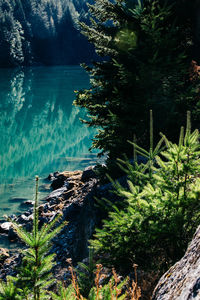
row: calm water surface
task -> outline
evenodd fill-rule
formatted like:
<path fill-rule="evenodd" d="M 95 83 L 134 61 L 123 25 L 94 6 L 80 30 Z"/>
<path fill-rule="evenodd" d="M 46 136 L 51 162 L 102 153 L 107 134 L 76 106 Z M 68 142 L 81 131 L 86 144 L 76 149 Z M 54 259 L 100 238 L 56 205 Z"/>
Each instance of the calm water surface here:
<path fill-rule="evenodd" d="M 84 70 L 77 66 L 58 67 L 43 67 L 27 68 L 23 70 L 11 69 L 0 69 L 0 219 L 5 214 L 9 215 L 14 213 L 16 214 L 23 211 L 22 202 L 33 199 L 34 189 L 34 178 L 36 174 L 45 179 L 50 172 L 68 170 L 83 169 L 86 165 L 93 164 L 97 154 L 90 154 L 88 150 L 91 144 L 91 139 L 94 134 L 94 130 L 89 129 L 79 121 L 79 117 L 84 117 L 85 111 L 71 105 L 75 97 L 74 91 L 89 86 L 89 79 Z M 40 186 L 40 198 L 43 198 L 45 194 L 44 188 Z M 40 185 L 44 184 L 43 180 L 40 180 Z"/>

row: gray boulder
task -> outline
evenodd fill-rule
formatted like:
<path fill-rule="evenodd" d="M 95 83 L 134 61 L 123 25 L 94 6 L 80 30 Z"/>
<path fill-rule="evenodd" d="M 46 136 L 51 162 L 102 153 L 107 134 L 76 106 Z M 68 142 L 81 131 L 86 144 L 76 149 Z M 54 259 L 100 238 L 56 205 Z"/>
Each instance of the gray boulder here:
<path fill-rule="evenodd" d="M 95 172 L 95 166 L 90 166 L 86 168 L 85 169 L 82 174 L 81 180 L 84 182 L 85 182 L 92 178 L 96 178 L 97 176 Z"/>
<path fill-rule="evenodd" d="M 51 192 L 45 199 L 46 201 L 50 201 L 55 200 L 59 197 L 62 196 L 63 193 L 67 191 L 67 187 L 65 186 L 60 188 L 59 188 Z"/>
<path fill-rule="evenodd" d="M 8 233 L 11 227 L 12 227 L 12 223 L 10 222 L 5 222 L 1 224 L 0 227 L 0 233 Z"/>
<path fill-rule="evenodd" d="M 192 299 L 196 300 L 200 300 L 200 226 L 199 226 L 183 258 L 179 261 L 173 266 L 162 276 L 155 289 L 151 300 L 192 300 Z"/>

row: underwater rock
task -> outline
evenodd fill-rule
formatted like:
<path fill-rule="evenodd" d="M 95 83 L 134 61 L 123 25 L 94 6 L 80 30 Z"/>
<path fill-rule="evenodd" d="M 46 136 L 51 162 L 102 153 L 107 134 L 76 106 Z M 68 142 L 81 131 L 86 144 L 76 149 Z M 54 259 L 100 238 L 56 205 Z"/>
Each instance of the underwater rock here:
<path fill-rule="evenodd" d="M 8 201 L 13 203 L 24 202 L 28 200 L 27 198 L 21 198 L 15 197 L 17 198 L 10 198 Z"/>
<path fill-rule="evenodd" d="M 32 207 L 34 205 L 34 201 L 28 200 L 26 201 L 21 203 L 20 206 L 20 207 L 24 208 L 28 207 Z"/>

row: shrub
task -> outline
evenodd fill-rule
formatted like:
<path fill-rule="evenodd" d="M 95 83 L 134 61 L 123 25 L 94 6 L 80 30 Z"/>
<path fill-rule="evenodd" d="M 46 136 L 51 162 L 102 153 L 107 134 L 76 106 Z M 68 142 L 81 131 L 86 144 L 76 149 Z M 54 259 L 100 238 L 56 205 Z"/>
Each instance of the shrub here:
<path fill-rule="evenodd" d="M 132 281 L 132 285 L 130 288 L 128 282 L 128 278 L 121 280 L 113 268 L 112 271 L 113 275 L 108 283 L 102 284 L 102 280 L 104 280 L 106 276 L 102 271 L 102 265 L 98 263 L 95 274 L 94 286 L 90 290 L 88 297 L 84 298 L 81 293 L 76 275 L 72 267 L 70 267 L 71 272 L 72 276 L 72 284 L 66 288 L 61 284 L 59 290 L 59 295 L 52 293 L 53 300 L 68 300 L 66 299 L 75 300 L 101 300 L 99 299 L 107 300 L 111 300 L 115 299 L 122 300 L 124 299 L 139 300 L 141 296 L 141 291 L 137 284 L 137 275 L 136 278 L 136 282 Z M 135 268 L 135 274 L 136 272 L 136 266 Z"/>
<path fill-rule="evenodd" d="M 109 217 L 103 223 L 103 228 L 96 230 L 95 239 L 91 241 L 91 245 L 97 253 L 103 255 L 105 261 L 108 263 L 124 269 L 128 268 L 135 262 L 145 268 L 160 268 L 161 271 L 167 268 L 178 259 L 182 256 L 200 220 L 200 180 L 199 176 L 200 172 L 200 151 L 199 134 L 198 130 L 191 133 L 189 119 L 185 135 L 182 127 L 178 145 L 168 141 L 164 136 L 168 148 L 155 157 L 155 163 L 150 165 L 152 177 L 147 180 L 147 174 L 138 169 L 136 164 L 130 167 L 130 162 L 125 163 L 129 172 L 128 191 L 118 185 L 117 190 L 126 200 L 125 208 L 120 210 L 118 206 L 113 204 L 113 210 L 109 213 Z M 136 184 L 133 178 L 140 176 L 140 183 Z"/>

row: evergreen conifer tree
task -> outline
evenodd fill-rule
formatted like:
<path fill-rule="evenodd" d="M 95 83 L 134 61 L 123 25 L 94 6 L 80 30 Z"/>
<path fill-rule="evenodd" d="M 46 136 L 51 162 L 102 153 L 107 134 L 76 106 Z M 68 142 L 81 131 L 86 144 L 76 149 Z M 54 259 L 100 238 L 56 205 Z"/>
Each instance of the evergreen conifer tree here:
<path fill-rule="evenodd" d="M 14 229 L 19 237 L 29 248 L 22 251 L 23 255 L 23 260 L 18 274 L 16 278 L 7 277 L 7 284 L 1 284 L 0 289 L 0 296 L 5 297 L 0 299 L 10 300 L 31 299 L 38 300 L 49 299 L 50 297 L 47 292 L 47 287 L 51 285 L 55 281 L 52 276 L 51 271 L 55 264 L 54 259 L 56 254 L 49 254 L 50 248 L 50 242 L 60 231 L 67 223 L 63 222 L 55 227 L 61 216 L 57 215 L 49 224 L 44 224 L 39 230 L 38 192 L 38 176 L 36 176 L 36 190 L 34 208 L 33 228 L 31 233 L 28 232 L 15 223 L 12 223 Z"/>
<path fill-rule="evenodd" d="M 155 156 L 154 164 L 148 164 L 151 169 L 151 177 L 147 174 L 143 172 L 144 168 L 138 170 L 137 164 L 130 167 L 130 162 L 127 163 L 128 182 L 129 188 L 128 190 L 116 185 L 118 195 L 120 194 L 126 202 L 121 210 L 116 202 L 110 210 L 109 216 L 103 223 L 103 228 L 96 230 L 95 239 L 90 242 L 93 248 L 104 258 L 108 264 L 112 264 L 116 267 L 127 269 L 130 268 L 133 262 L 138 264 L 143 268 L 154 268 L 162 272 L 166 270 L 182 256 L 199 223 L 200 219 L 199 209 L 200 181 L 199 177 L 200 171 L 200 151 L 199 134 L 198 130 L 191 132 L 190 113 L 188 112 L 186 132 L 182 126 L 180 133 L 179 143 L 175 144 L 171 142 L 164 137 L 166 144 L 166 149 L 159 154 Z M 142 149 L 139 147 L 135 150 L 141 153 Z M 139 177 L 140 181 L 136 182 L 135 177 Z"/>
<path fill-rule="evenodd" d="M 182 23 L 176 23 L 174 16 L 174 7 L 161 0 L 151 1 L 147 0 L 141 1 L 124 1 L 96 0 L 94 5 L 89 5 L 92 18 L 89 26 L 82 23 L 82 32 L 95 47 L 97 54 L 103 58 L 98 62 L 94 62 L 92 66 L 84 66 L 91 76 L 91 88 L 79 91 L 75 100 L 75 104 L 86 108 L 89 112 L 88 119 L 83 121 L 87 124 L 98 128 L 98 132 L 93 141 L 93 147 L 102 150 L 102 153 L 108 153 L 110 159 L 118 157 L 125 153 L 130 157 L 132 150 L 131 146 L 127 144 L 127 140 L 132 140 L 133 133 L 137 135 L 137 140 L 145 145 L 148 125 L 148 110 L 153 108 L 156 124 L 155 133 L 162 131 L 167 132 L 172 141 L 177 135 L 177 128 L 179 128 L 186 110 L 198 103 L 199 99 L 194 97 L 198 92 L 196 83 L 192 84 L 186 79 L 191 59 L 190 32 L 183 30 Z"/>

